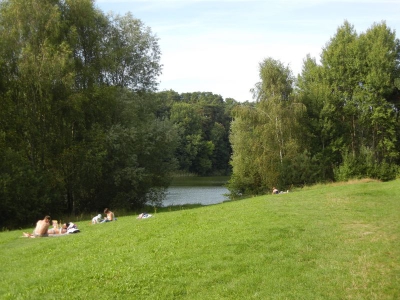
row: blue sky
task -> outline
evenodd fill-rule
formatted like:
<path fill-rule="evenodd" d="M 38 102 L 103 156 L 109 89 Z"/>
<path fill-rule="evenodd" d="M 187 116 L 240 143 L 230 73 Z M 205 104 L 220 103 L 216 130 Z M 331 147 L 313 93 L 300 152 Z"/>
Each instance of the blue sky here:
<path fill-rule="evenodd" d="M 225 98 L 233 98 L 238 101 L 253 100 L 249 91 L 259 81 L 258 66 L 265 58 L 272 57 L 289 66 L 295 75 L 301 72 L 303 60 L 307 54 L 318 59 L 322 49 L 346 19 L 359 33 L 364 32 L 375 23 L 383 21 L 400 37 L 400 0 L 383 0 L 379 1 L 357 0 L 298 0 L 221 0 L 217 1 L 207 0 L 160 0 L 156 1 L 122 0 L 96 0 L 95 5 L 105 13 L 112 12 L 122 15 L 130 11 L 134 17 L 143 21 L 159 39 L 159 43 L 162 53 L 163 74 L 158 78 L 160 90 L 173 90 L 179 93 L 200 91 L 218 94 Z"/>

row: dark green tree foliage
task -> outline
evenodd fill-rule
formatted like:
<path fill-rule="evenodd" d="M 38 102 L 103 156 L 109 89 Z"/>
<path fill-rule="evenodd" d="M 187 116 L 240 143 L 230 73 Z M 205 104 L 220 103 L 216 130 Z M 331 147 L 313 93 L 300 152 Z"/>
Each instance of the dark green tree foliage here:
<path fill-rule="evenodd" d="M 297 81 L 297 93 L 298 101 L 304 104 L 306 108 L 306 116 L 303 120 L 304 132 L 304 141 L 309 145 L 308 149 L 310 157 L 319 164 L 317 175 L 318 181 L 328 181 L 334 178 L 332 166 L 334 162 L 340 161 L 340 153 L 338 150 L 338 142 L 341 146 L 341 124 L 333 122 L 330 118 L 340 118 L 339 110 L 331 103 L 332 95 L 331 89 L 327 83 L 323 81 L 323 70 L 321 66 L 317 65 L 316 60 L 308 56 L 303 63 L 303 70 Z M 336 136 L 339 139 L 335 140 Z"/>
<path fill-rule="evenodd" d="M 169 120 L 162 120 L 155 117 L 156 107 L 153 107 L 153 94 L 137 94 L 130 92 L 126 92 L 118 98 L 124 99 L 124 104 L 121 110 L 121 123 L 113 126 L 108 132 L 106 139 L 108 157 L 104 167 L 106 171 L 100 189 L 103 201 L 103 206 L 107 204 L 107 199 L 112 199 L 111 206 L 129 209 L 135 206 L 144 204 L 147 199 L 147 194 L 153 187 L 164 188 L 169 185 L 170 173 L 177 165 L 174 153 L 176 147 L 177 135 L 175 129 Z"/>
<path fill-rule="evenodd" d="M 193 173 L 199 175 L 227 175 L 231 173 L 229 162 L 231 154 L 231 148 L 229 140 L 231 117 L 231 110 L 239 104 L 235 100 L 230 98 L 223 100 L 221 96 L 208 92 L 184 93 L 180 94 L 174 91 L 170 90 L 156 93 L 158 106 L 157 116 L 164 119 L 170 119 L 174 126 L 178 134 L 179 142 L 175 155 L 176 159 L 179 163 L 178 170 L 182 172 Z"/>
<path fill-rule="evenodd" d="M 48 213 L 55 217 L 59 214 L 99 210 L 107 206 L 130 208 L 142 205 L 147 193 L 154 187 L 165 187 L 168 183 L 168 173 L 174 169 L 175 132 L 169 121 L 158 116 L 160 108 L 153 92 L 162 67 L 159 63 L 160 53 L 156 37 L 138 20 L 129 15 L 123 16 L 106 16 L 95 8 L 92 0 L 11 0 L 0 2 L 0 153 L 1 157 L 0 180 L 0 208 L 4 213 L 0 223 L 1 227 L 25 224 Z"/>
<path fill-rule="evenodd" d="M 229 162 L 231 151 L 229 140 L 230 124 L 230 106 L 235 106 L 235 102 L 232 98 L 226 102 L 220 96 L 208 92 L 184 93 L 180 95 L 174 94 L 169 93 L 170 118 L 177 129 L 180 139 L 179 145 L 176 152 L 176 156 L 179 162 L 179 170 L 200 175 L 220 174 L 225 175 L 229 173 Z"/>
<path fill-rule="evenodd" d="M 392 101 L 392 95 L 396 93 L 395 80 L 399 75 L 399 41 L 395 38 L 395 34 L 388 28 L 385 23 L 375 24 L 363 34 L 358 35 L 349 23 L 345 22 L 343 26 L 339 27 L 336 34 L 327 45 L 323 51 L 321 57 L 323 75 L 319 83 L 331 91 L 330 95 L 321 99 L 323 107 L 321 111 L 322 122 L 331 134 L 331 139 L 327 145 L 337 160 L 330 160 L 336 173 L 336 179 L 345 179 L 369 176 L 382 179 L 394 178 L 395 174 L 393 167 L 384 167 L 399 163 L 399 150 L 396 132 L 399 128 L 398 117 L 398 108 Z"/>

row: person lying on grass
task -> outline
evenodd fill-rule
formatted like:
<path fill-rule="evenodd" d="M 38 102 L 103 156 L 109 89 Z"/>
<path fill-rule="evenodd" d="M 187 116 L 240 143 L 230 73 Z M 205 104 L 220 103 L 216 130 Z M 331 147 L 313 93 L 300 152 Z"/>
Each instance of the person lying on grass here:
<path fill-rule="evenodd" d="M 273 187 L 272 195 L 273 194 L 282 194 L 289 193 L 289 190 L 288 190 L 284 192 L 285 191 L 280 191 L 275 187 Z"/>
<path fill-rule="evenodd" d="M 62 232 L 64 233 L 71 234 L 75 233 L 79 233 L 80 231 L 77 226 L 77 225 L 71 222 L 67 223 L 64 223 L 62 228 Z"/>
<path fill-rule="evenodd" d="M 48 232 L 49 236 L 56 235 L 58 235 L 76 233 L 80 232 L 80 231 L 77 226 L 77 225 L 71 222 L 67 222 L 69 223 L 64 223 L 60 229 L 61 230 L 54 230 L 56 231 L 50 230 Z"/>
<path fill-rule="evenodd" d="M 61 234 L 62 232 L 63 225 L 62 227 L 61 223 L 59 227 L 58 222 L 57 220 L 52 220 L 53 228 L 49 229 L 48 228 L 48 233 L 49 235 L 54 234 Z"/>

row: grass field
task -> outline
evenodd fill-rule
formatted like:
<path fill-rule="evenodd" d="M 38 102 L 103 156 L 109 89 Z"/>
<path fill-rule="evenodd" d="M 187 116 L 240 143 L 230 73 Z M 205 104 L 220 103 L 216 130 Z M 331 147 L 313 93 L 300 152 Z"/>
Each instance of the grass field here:
<path fill-rule="evenodd" d="M 400 180 L 385 183 L 368 181 L 310 187 L 289 194 L 269 195 L 204 207 L 157 213 L 151 218 L 139 220 L 134 216 L 120 217 L 117 222 L 93 225 L 86 221 L 78 222 L 81 233 L 67 236 L 30 239 L 21 237 L 24 230 L 0 232 L 0 299 L 380 299 L 400 299 Z"/>

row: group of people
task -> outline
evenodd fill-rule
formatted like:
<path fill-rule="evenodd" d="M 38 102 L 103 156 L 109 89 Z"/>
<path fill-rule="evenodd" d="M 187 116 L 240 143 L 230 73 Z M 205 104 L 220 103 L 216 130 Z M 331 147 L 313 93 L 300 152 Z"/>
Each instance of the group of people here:
<path fill-rule="evenodd" d="M 92 218 L 92 224 L 101 223 L 110 222 L 116 220 L 114 213 L 107 208 L 106 209 L 105 207 L 104 212 L 106 215 L 107 216 L 103 219 L 102 220 L 102 215 L 100 214 Z"/>
<path fill-rule="evenodd" d="M 62 224 L 59 229 L 58 222 L 55 220 L 53 220 L 53 228 L 49 229 L 51 220 L 51 216 L 46 215 L 43 220 L 39 220 L 36 224 L 36 226 L 33 232 L 34 233 L 29 233 L 23 232 L 23 236 L 26 237 L 32 238 L 41 237 L 45 237 L 57 235 L 68 234 L 80 232 L 78 228 L 75 223 L 70 222 Z"/>
<path fill-rule="evenodd" d="M 75 233 L 80 232 L 79 228 L 75 224 L 71 222 L 65 223 L 59 226 L 58 221 L 54 220 L 52 221 L 53 228 L 50 228 L 51 221 L 51 217 L 47 215 L 43 220 L 39 220 L 36 224 L 35 230 L 31 233 L 23 232 L 23 236 L 32 238 L 39 237 L 44 237 Z M 95 218 L 99 219 L 99 223 L 103 223 L 112 221 L 116 220 L 113 212 L 107 208 L 103 211 L 106 215 L 104 219 L 101 218 L 101 214 L 92 219 L 92 223 Z"/>

